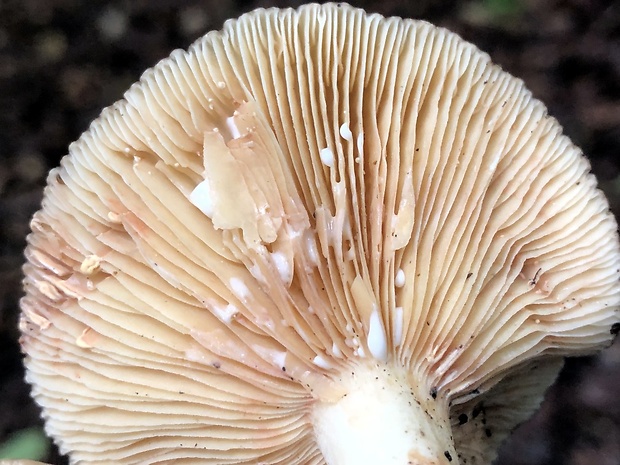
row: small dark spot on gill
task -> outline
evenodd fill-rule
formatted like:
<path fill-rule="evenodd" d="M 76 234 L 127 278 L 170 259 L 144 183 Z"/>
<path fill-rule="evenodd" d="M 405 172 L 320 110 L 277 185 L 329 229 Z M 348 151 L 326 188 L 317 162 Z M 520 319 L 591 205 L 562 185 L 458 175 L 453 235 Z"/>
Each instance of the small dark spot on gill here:
<path fill-rule="evenodd" d="M 444 454 L 448 461 L 450 462 L 452 461 L 452 457 L 450 453 L 448 452 L 450 451 L 445 451 Z"/>
<path fill-rule="evenodd" d="M 474 275 L 472 274 L 474 273 L 471 272 L 467 273 L 466 278 L 467 279 L 468 279 L 472 276 Z"/>
<path fill-rule="evenodd" d="M 620 334 L 620 323 L 614 323 L 611 327 L 610 332 L 613 335 L 617 335 L 619 332 Z"/>
<path fill-rule="evenodd" d="M 436 399 L 437 397 L 437 389 L 436 387 L 432 387 L 430 391 L 430 394 L 433 399 Z"/>
<path fill-rule="evenodd" d="M 286 372 L 286 367 L 285 366 L 281 366 L 283 367 L 281 368 L 283 372 Z"/>
<path fill-rule="evenodd" d="M 472 413 L 472 418 L 476 418 L 478 417 L 480 413 L 484 413 L 484 406 L 482 402 L 481 402 L 474 406 Z"/>
<path fill-rule="evenodd" d="M 542 268 L 539 268 L 536 272 L 534 276 L 530 281 L 529 284 L 533 286 L 537 284 L 539 276 L 542 270 Z"/>
<path fill-rule="evenodd" d="M 468 415 L 464 413 L 458 416 L 459 425 L 462 425 L 467 423 L 468 421 Z"/>

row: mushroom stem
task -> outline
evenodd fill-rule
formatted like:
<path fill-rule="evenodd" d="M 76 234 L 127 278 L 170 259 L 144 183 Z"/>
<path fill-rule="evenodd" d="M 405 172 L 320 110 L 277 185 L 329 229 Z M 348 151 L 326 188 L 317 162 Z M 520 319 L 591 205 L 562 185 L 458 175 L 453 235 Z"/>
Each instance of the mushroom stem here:
<path fill-rule="evenodd" d="M 420 465 L 441 465 L 458 463 L 451 432 L 448 409 L 443 400 L 432 396 L 424 383 L 414 383 L 411 375 L 402 368 L 384 364 L 357 365 L 341 375 L 337 382 L 347 392 L 338 401 L 318 400 L 313 408 L 313 423 L 318 444 L 328 465 L 362 465 L 366 464 L 401 465 L 405 464 Z"/>

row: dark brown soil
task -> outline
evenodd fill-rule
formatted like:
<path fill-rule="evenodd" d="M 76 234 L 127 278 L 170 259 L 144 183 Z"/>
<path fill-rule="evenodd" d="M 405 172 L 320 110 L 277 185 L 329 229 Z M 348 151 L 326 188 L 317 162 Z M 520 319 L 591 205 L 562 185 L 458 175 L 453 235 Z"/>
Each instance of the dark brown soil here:
<path fill-rule="evenodd" d="M 184 48 L 205 31 L 220 27 L 225 19 L 260 6 L 297 6 L 299 1 L 152 0 L 118 1 L 46 0 L 0 0 L 0 444 L 11 433 L 39 422 L 37 408 L 31 401 L 23 377 L 17 341 L 16 322 L 21 291 L 20 270 L 29 217 L 38 207 L 47 170 L 57 165 L 71 141 L 76 139 L 100 110 L 121 97 L 123 91 L 146 69 L 178 47 Z M 418 0 L 362 0 L 354 4 L 383 14 L 422 18 L 454 30 L 487 52 L 509 72 L 524 79 L 535 95 L 545 102 L 573 140 L 585 150 L 617 216 L 620 212 L 620 2 L 593 0 L 542 1 L 530 0 L 479 0 L 470 2 Z M 620 344 L 616 344 L 599 357 L 570 361 L 557 386 L 550 391 L 540 413 L 518 431 L 504 449 L 497 463 L 504 465 L 620 465 Z M 54 463 L 63 463 L 54 453 L 47 459 Z"/>

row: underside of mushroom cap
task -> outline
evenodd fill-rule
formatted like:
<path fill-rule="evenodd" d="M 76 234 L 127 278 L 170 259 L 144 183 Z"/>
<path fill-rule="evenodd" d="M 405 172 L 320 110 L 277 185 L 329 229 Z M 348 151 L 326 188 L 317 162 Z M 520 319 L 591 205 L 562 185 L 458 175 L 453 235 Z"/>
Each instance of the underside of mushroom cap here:
<path fill-rule="evenodd" d="M 47 430 L 74 463 L 325 463 L 330 444 L 317 424 L 355 390 L 357 376 L 373 374 L 384 386 L 413 397 L 438 444 L 406 454 L 431 463 L 489 463 L 504 435 L 532 412 L 559 370 L 563 356 L 591 353 L 611 342 L 610 326 L 618 322 L 620 253 L 615 221 L 584 157 L 519 81 L 491 63 L 488 56 L 453 34 L 424 22 L 370 15 L 346 5 L 326 4 L 283 10 L 259 10 L 241 17 L 148 70 L 120 101 L 102 112 L 49 177 L 42 208 L 31 221 L 20 326 L 28 380 L 45 416 Z"/>

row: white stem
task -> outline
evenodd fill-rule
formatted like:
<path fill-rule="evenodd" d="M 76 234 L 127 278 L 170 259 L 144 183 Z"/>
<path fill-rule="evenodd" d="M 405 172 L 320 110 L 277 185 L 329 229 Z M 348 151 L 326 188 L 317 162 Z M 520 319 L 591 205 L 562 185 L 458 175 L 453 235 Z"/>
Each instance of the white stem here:
<path fill-rule="evenodd" d="M 318 444 L 328 465 L 456 465 L 458 461 L 452 439 L 447 407 L 439 398 L 433 399 L 425 383 L 415 386 L 407 372 L 400 368 L 382 364 L 355 366 L 336 381 L 345 394 L 336 401 L 317 401 L 313 409 L 313 423 Z"/>

